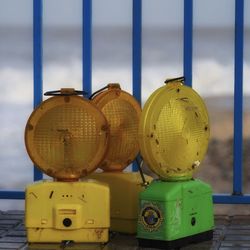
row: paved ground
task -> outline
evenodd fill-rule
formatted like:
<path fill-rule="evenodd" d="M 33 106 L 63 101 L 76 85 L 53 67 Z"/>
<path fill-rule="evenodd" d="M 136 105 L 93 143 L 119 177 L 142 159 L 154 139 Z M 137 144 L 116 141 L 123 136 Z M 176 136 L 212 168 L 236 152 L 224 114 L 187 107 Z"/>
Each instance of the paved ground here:
<path fill-rule="evenodd" d="M 26 234 L 23 222 L 24 215 L 24 211 L 9 211 L 5 212 L 0 212 L 0 249 L 10 250 L 8 249 L 25 250 L 39 250 L 37 249 L 52 250 L 62 249 L 69 250 L 95 250 L 99 249 L 106 250 L 137 250 L 141 249 L 137 246 L 137 242 L 134 236 L 118 234 L 111 235 L 111 240 L 107 245 L 85 244 L 71 244 L 67 245 L 53 244 L 38 244 L 28 245 L 26 241 Z M 244 216 L 216 216 L 216 228 L 215 228 L 213 241 L 205 242 L 193 245 L 183 248 L 183 250 L 214 249 L 227 250 L 250 249 L 250 216 Z"/>

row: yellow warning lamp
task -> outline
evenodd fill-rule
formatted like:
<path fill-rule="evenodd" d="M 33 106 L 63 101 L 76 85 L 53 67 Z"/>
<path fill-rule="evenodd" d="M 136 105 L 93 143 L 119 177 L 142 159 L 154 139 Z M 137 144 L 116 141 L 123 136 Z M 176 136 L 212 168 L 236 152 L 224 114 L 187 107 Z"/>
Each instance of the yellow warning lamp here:
<path fill-rule="evenodd" d="M 142 113 L 140 127 L 140 149 L 144 159 L 148 164 L 152 171 L 156 173 L 162 180 L 180 180 L 191 179 L 193 175 L 197 170 L 206 153 L 208 145 L 210 131 L 208 114 L 205 104 L 199 95 L 191 88 L 182 84 L 182 81 L 171 81 L 171 82 L 155 91 L 146 102 Z"/>
<path fill-rule="evenodd" d="M 86 99 L 75 95 L 67 95 L 50 98 L 42 103 L 31 115 L 27 123 L 25 134 L 25 141 L 27 150 L 29 155 L 32 160 L 43 172 L 59 181 L 76 181 L 81 177 L 85 176 L 96 169 L 102 160 L 107 149 L 108 128 L 106 120 L 102 113 Z M 70 90 L 62 89 L 61 94 L 70 93 Z"/>
<path fill-rule="evenodd" d="M 79 182 L 79 178 L 86 176 L 96 169 L 103 159 L 107 149 L 109 131 L 106 119 L 102 113 L 88 100 L 77 95 L 84 93 L 73 89 L 62 89 L 59 91 L 52 91 L 45 94 L 53 96 L 40 104 L 32 113 L 27 123 L 25 131 L 25 142 L 28 153 L 31 159 L 38 168 L 48 175 L 54 178 L 55 181 L 48 181 L 38 182 L 27 187 L 26 192 L 26 224 L 28 239 L 29 242 L 59 242 L 67 240 L 71 240 L 77 242 L 106 242 L 108 239 L 109 217 L 109 189 L 107 185 L 91 181 Z"/>
<path fill-rule="evenodd" d="M 136 157 L 139 152 L 138 132 L 141 109 L 139 104 L 134 97 L 127 92 L 121 89 L 120 85 L 116 83 L 108 84 L 108 85 L 95 93 L 91 96 L 91 100 L 101 111 L 107 119 L 110 131 L 110 137 L 108 150 L 103 161 L 99 166 L 105 172 L 92 174 L 91 178 L 97 179 L 109 184 L 111 195 L 111 230 L 128 233 L 136 233 L 136 224 L 138 213 L 138 193 L 143 190 L 143 186 L 139 172 L 122 172 Z M 148 177 L 145 178 L 149 183 L 152 179 Z M 126 189 L 126 196 L 121 195 L 124 191 Z"/>
<path fill-rule="evenodd" d="M 108 122 L 110 131 L 110 138 L 108 150 L 102 163 L 99 167 L 105 171 L 121 171 L 129 165 L 135 158 L 139 152 L 138 131 L 138 127 L 141 111 L 140 105 L 133 96 L 126 92 L 121 89 L 119 84 L 109 84 L 106 88 L 106 90 L 100 92 L 92 97 L 91 101 L 100 109 L 106 118 Z"/>
<path fill-rule="evenodd" d="M 140 209 L 137 230 L 137 236 L 140 247 L 155 247 L 163 249 L 178 249 L 189 243 L 198 242 L 206 240 L 210 240 L 213 236 L 213 228 L 214 224 L 213 213 L 212 190 L 209 185 L 197 179 L 192 179 L 193 175 L 198 169 L 204 157 L 208 147 L 210 128 L 208 115 L 206 107 L 200 96 L 191 88 L 184 85 L 184 77 L 172 79 L 166 81 L 166 85 L 156 90 L 149 98 L 145 104 L 142 112 L 139 129 L 139 140 L 141 153 L 144 160 L 155 174 L 159 175 L 159 180 L 154 180 L 140 195 Z"/>

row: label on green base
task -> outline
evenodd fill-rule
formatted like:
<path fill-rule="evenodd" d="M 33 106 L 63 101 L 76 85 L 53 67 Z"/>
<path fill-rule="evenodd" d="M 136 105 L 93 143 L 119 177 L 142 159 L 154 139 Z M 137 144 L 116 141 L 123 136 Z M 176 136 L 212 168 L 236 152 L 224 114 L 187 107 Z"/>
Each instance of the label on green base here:
<path fill-rule="evenodd" d="M 140 211 L 139 218 L 139 223 L 142 224 L 145 230 L 150 232 L 158 230 L 162 224 L 163 220 L 163 216 L 162 211 L 156 203 L 151 203 L 145 202 L 147 203 L 144 203 Z"/>

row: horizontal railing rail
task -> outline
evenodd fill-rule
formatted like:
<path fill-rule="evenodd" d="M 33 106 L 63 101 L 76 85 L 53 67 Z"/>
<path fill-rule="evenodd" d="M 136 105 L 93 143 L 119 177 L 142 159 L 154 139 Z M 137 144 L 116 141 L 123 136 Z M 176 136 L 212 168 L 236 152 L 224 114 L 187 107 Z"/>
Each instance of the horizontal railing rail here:
<path fill-rule="evenodd" d="M 243 135 L 242 131 L 243 123 L 243 56 L 244 34 L 244 0 L 235 0 L 235 25 L 234 70 L 234 140 L 233 145 L 234 149 L 233 156 L 233 180 L 232 193 L 224 194 L 213 194 L 214 203 L 227 204 L 250 204 L 250 194 L 243 194 L 242 189 L 242 169 Z M 34 89 L 33 98 L 34 108 L 42 102 L 43 84 L 43 41 L 42 37 L 43 33 L 43 17 L 42 0 L 33 0 L 33 59 Z M 133 0 L 133 5 L 132 9 L 133 15 L 132 34 L 132 70 L 133 94 L 140 103 L 141 97 L 142 45 L 142 0 Z M 82 86 L 84 90 L 91 94 L 92 90 L 92 0 L 83 0 L 82 5 Z M 193 0 L 183 0 L 184 4 L 183 45 L 183 70 L 187 85 L 192 86 L 193 40 Z M 8 190 L 0 190 L 0 199 L 24 199 L 24 191 Z M 41 171 L 34 167 L 34 181 L 40 180 L 44 177 Z M 137 171 L 137 166 L 133 163 L 132 171 Z"/>

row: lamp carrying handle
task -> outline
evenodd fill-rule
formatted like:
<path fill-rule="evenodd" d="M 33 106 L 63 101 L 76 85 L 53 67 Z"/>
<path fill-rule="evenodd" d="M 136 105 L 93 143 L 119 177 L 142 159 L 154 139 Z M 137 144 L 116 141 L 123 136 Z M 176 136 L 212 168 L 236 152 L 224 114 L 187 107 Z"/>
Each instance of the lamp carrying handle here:
<path fill-rule="evenodd" d="M 175 78 L 166 79 L 164 83 L 169 84 L 167 83 L 175 82 L 179 82 L 183 84 L 184 84 L 185 80 L 185 77 L 183 76 Z"/>
<path fill-rule="evenodd" d="M 46 96 L 63 96 L 80 95 L 87 95 L 88 93 L 84 91 L 76 90 L 73 88 L 62 88 L 59 90 L 48 91 L 43 94 Z"/>

